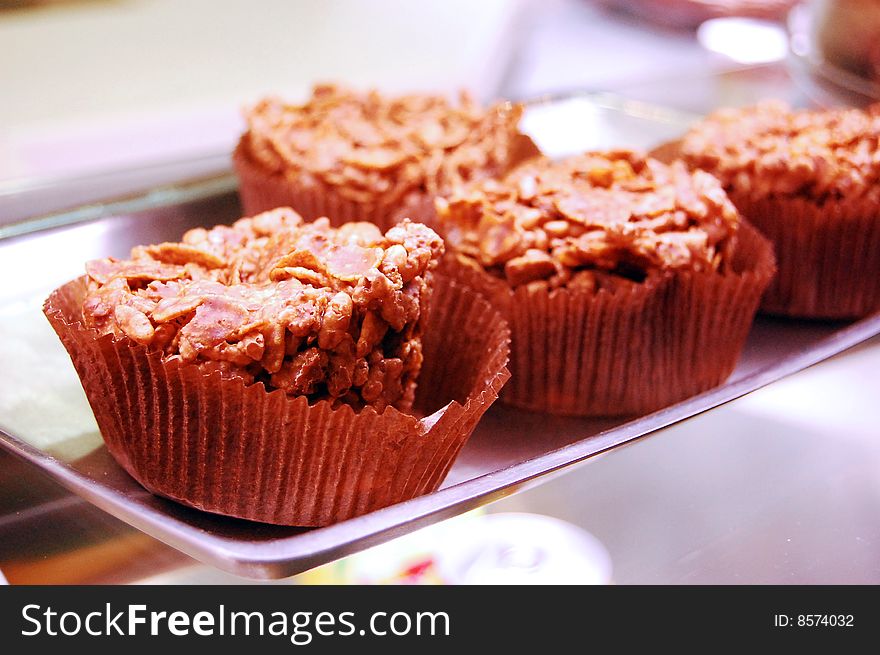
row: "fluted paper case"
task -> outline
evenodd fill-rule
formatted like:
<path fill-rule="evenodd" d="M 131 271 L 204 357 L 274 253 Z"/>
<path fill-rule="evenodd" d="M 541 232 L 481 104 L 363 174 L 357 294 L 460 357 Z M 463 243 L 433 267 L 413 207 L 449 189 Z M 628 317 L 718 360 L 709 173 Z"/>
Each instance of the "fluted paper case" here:
<path fill-rule="evenodd" d="M 436 276 L 423 339 L 424 364 L 419 379 L 415 412 L 411 415 L 390 407 L 380 414 L 368 407 L 357 412 L 347 406 L 332 408 L 328 400 L 309 404 L 305 397 L 289 398 L 282 390 L 267 391 L 262 383 L 248 385 L 205 367 L 167 359 L 125 337 L 102 335 L 84 326 L 80 317 L 86 278 L 75 279 L 51 293 L 43 310 L 69 353 L 79 375 L 108 450 L 122 467 L 150 492 L 205 511 L 275 524 L 320 527 L 437 490 L 480 418 L 508 378 L 509 327 L 480 295 L 442 276 Z"/>

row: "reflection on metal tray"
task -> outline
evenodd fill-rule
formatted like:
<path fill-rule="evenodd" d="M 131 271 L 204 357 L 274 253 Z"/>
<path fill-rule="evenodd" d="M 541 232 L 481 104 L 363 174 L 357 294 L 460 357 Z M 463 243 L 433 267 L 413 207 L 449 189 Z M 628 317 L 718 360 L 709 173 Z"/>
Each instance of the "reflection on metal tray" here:
<path fill-rule="evenodd" d="M 488 411 L 440 490 L 336 525 L 317 529 L 282 528 L 206 514 L 151 495 L 128 477 L 106 452 L 70 360 L 39 309 L 50 289 L 80 274 L 85 260 L 107 255 L 124 256 L 133 245 L 176 238 L 189 227 L 233 221 L 240 211 L 231 175 L 164 189 L 160 192 L 11 225 L 0 243 L 0 279 L 6 280 L 0 298 L 0 444 L 45 471 L 73 491 L 122 520 L 200 560 L 240 575 L 264 578 L 288 576 L 513 493 L 592 456 L 719 405 L 852 346 L 880 332 L 880 315 L 851 324 L 759 319 L 754 326 L 740 364 L 725 385 L 660 411 L 634 420 L 561 418 L 519 411 L 497 404 Z M 577 95 L 539 100 L 530 105 L 522 125 L 545 150 L 557 155 L 593 147 L 626 146 L 646 148 L 678 135 L 692 117 L 603 95 Z"/>
<path fill-rule="evenodd" d="M 793 9 L 788 18 L 788 27 L 790 46 L 789 64 L 794 77 L 798 80 L 813 100 L 823 106 L 852 105 L 865 105 L 880 101 L 880 83 L 834 64 L 824 57 L 816 41 L 817 30 L 813 22 L 813 13 L 816 8 L 808 3 Z"/>

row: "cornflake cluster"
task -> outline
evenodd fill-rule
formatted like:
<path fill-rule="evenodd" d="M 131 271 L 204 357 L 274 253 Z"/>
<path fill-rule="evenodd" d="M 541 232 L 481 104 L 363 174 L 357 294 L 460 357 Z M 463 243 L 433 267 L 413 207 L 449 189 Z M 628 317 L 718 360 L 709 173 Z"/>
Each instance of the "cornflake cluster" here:
<path fill-rule="evenodd" d="M 439 223 L 451 250 L 459 252 L 464 263 L 476 263 L 514 287 L 532 283 L 591 289 L 615 288 L 641 282 L 653 270 L 687 269 L 701 271 L 719 270 L 733 247 L 740 217 L 716 179 L 702 171 L 688 172 L 681 162 L 669 166 L 625 150 L 602 153 L 587 153 L 557 162 L 542 158 L 532 160 L 510 172 L 504 179 L 476 184 L 436 201 Z"/>
<path fill-rule="evenodd" d="M 682 154 L 690 165 L 710 171 L 720 179 L 727 188 L 756 200 L 773 196 L 802 196 L 821 202 L 829 198 L 858 197 L 880 200 L 880 104 L 866 110 L 848 109 L 813 111 L 794 111 L 780 101 L 768 101 L 748 108 L 720 110 L 712 114 L 687 134 L 682 145 Z"/>
<path fill-rule="evenodd" d="M 185 362 L 214 363 L 224 374 L 242 377 L 246 382 L 261 381 L 288 394 L 382 409 L 390 404 L 406 410 L 411 404 L 422 359 L 419 321 L 429 290 L 426 277 L 444 251 L 442 241 L 430 228 L 405 220 L 384 234 L 370 223 L 350 223 L 332 230 L 326 218 L 307 224 L 291 209 L 279 209 L 208 230 L 199 228 L 186 232 L 181 242 L 135 247 L 129 260 L 102 259 L 87 263 L 88 293 L 83 305 L 84 322 L 102 332 L 123 336 Z"/>
<path fill-rule="evenodd" d="M 506 170 L 515 138 L 522 107 L 505 102 L 483 110 L 463 92 L 457 106 L 442 96 L 416 94 L 386 98 L 375 91 L 356 93 L 331 85 L 315 86 L 310 100 L 302 105 L 289 104 L 277 98 L 264 99 L 246 112 L 248 129 L 240 145 L 246 155 L 269 172 L 294 174 L 300 183 L 312 181 L 336 188 L 341 195 L 356 202 L 395 203 L 412 190 L 432 192 L 481 176 L 497 175 Z"/>

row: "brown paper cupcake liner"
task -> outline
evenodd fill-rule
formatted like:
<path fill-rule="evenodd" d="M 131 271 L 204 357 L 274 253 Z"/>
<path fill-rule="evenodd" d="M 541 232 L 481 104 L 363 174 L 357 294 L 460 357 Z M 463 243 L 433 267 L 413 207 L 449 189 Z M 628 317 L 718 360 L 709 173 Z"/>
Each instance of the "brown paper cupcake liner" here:
<path fill-rule="evenodd" d="M 725 273 L 681 272 L 655 276 L 629 290 L 590 292 L 563 288 L 550 291 L 541 287 L 524 286 L 512 291 L 504 282 L 480 269 L 465 266 L 451 257 L 444 260 L 444 271 L 483 293 L 509 319 L 511 330 L 511 379 L 502 392 L 501 401 L 518 407 L 561 415 L 604 416 L 644 414 L 719 385 L 733 371 L 750 328 L 760 297 L 774 273 L 774 257 L 769 242 L 744 223 L 731 270 Z"/>
<path fill-rule="evenodd" d="M 765 313 L 807 318 L 846 319 L 859 318 L 880 309 L 880 208 L 876 203 L 863 199 L 827 201 L 821 205 L 802 198 L 771 198 L 755 201 L 743 194 L 731 193 L 730 197 L 743 215 L 774 244 L 778 265 L 778 273 L 765 294 L 759 309 Z"/>
<path fill-rule="evenodd" d="M 394 226 L 401 219 L 400 208 L 412 201 L 416 207 L 419 201 L 413 197 L 425 195 L 414 192 L 399 202 L 392 204 L 364 203 L 353 201 L 341 195 L 332 187 L 315 181 L 306 184 L 295 178 L 280 173 L 270 174 L 255 164 L 237 148 L 233 156 L 233 161 L 240 184 L 239 192 L 244 214 L 249 216 L 280 207 L 291 207 L 304 218 L 309 221 L 322 217 L 328 217 L 334 227 L 349 222 L 364 221 L 376 224 L 383 232 Z M 417 221 L 419 217 L 409 216 Z"/>
<path fill-rule="evenodd" d="M 84 277 L 73 281 L 52 292 L 43 309 L 71 356 L 110 454 L 149 491 L 201 510 L 274 524 L 312 526 L 331 524 L 436 490 L 477 423 L 508 378 L 509 327 L 481 296 L 444 276 L 436 276 L 423 341 L 424 363 L 415 400 L 423 419 L 388 407 L 381 415 L 370 407 L 357 412 L 347 406 L 334 409 L 326 400 L 309 405 L 305 398 L 289 398 L 280 390 L 268 392 L 261 383 L 247 385 L 204 367 L 165 359 L 128 339 L 99 334 L 81 324 L 81 306 L 86 289 Z"/>
<path fill-rule="evenodd" d="M 862 199 L 828 201 L 821 205 L 802 198 L 770 198 L 756 200 L 734 190 L 729 193 L 729 197 L 746 219 L 772 242 L 775 251 L 778 272 L 766 291 L 759 309 L 761 313 L 803 318 L 832 319 L 848 319 L 859 318 L 880 309 L 880 208 L 877 203 Z M 660 145 L 650 155 L 667 163 L 680 156 L 682 140 L 676 140 Z"/>
<path fill-rule="evenodd" d="M 397 202 L 388 204 L 370 203 L 360 203 L 341 196 L 333 187 L 316 182 L 306 184 L 295 178 L 279 173 L 269 174 L 247 157 L 239 144 L 233 155 L 233 161 L 240 183 L 239 191 L 244 213 L 249 216 L 280 207 L 291 207 L 309 221 L 322 217 L 329 217 L 333 226 L 354 221 L 365 221 L 375 223 L 384 232 L 406 218 L 435 227 L 434 194 L 415 191 L 408 194 Z M 529 136 L 519 134 L 513 144 L 508 168 L 511 168 L 541 153 Z"/>
<path fill-rule="evenodd" d="M 390 224 L 394 225 L 406 218 L 426 225 L 439 233 L 440 228 L 435 203 L 435 196 L 428 194 L 411 194 L 401 205 L 389 215 L 389 220 Z"/>
<path fill-rule="evenodd" d="M 668 165 L 674 161 L 681 158 L 682 139 L 677 139 L 662 143 L 656 146 L 648 152 L 648 156 Z"/>

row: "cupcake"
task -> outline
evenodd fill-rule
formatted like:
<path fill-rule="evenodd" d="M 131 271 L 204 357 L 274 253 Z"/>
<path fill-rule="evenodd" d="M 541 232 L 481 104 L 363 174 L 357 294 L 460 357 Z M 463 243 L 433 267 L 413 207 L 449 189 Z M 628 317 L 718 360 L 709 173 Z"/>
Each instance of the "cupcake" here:
<path fill-rule="evenodd" d="M 308 224 L 291 209 L 278 209 L 227 225 L 188 231 L 179 242 L 135 247 L 128 260 L 103 259 L 87 263 L 85 276 L 54 291 L 43 309 L 73 359 L 109 451 L 129 473 L 151 492 L 206 511 L 271 523 L 306 526 L 328 524 L 431 491 L 439 485 L 468 436 L 506 378 L 507 326 L 478 295 L 434 273 L 444 243 L 426 226 L 405 220 L 384 234 L 373 224 L 355 222 L 333 230 L 325 218 Z"/>
<path fill-rule="evenodd" d="M 760 297 L 775 270 L 770 245 L 742 220 L 715 178 L 704 172 L 689 172 L 681 162 L 670 166 L 630 152 L 588 153 L 556 162 L 541 158 L 520 166 L 501 180 L 480 183 L 437 201 L 438 223 L 451 253 L 443 263 L 447 272 L 479 291 L 508 318 L 511 326 L 511 380 L 502 393 L 502 401 L 527 409 L 565 415 L 603 416 L 640 414 L 653 411 L 718 385 L 732 372 L 747 335 Z"/>
<path fill-rule="evenodd" d="M 232 157 L 240 180 L 240 193 L 245 213 L 252 214 L 282 206 L 291 206 L 308 220 L 328 215 L 337 223 L 368 220 L 387 230 L 402 215 L 421 218 L 418 214 L 431 203 L 434 195 L 465 181 L 503 174 L 517 161 L 536 153 L 533 143 L 516 130 L 522 107 L 504 101 L 483 109 L 462 92 L 457 105 L 438 95 L 384 96 L 375 91 L 358 93 L 330 85 L 315 86 L 309 100 L 302 105 L 289 104 L 277 98 L 265 98 L 245 112 L 247 128 Z"/>
<path fill-rule="evenodd" d="M 748 221 L 768 237 L 776 249 L 779 271 L 762 301 L 761 309 L 767 313 L 798 317 L 833 319 L 859 318 L 880 308 L 880 105 L 868 111 L 845 109 L 822 111 L 793 111 L 783 103 L 773 101 L 742 109 L 724 109 L 709 116 L 685 136 L 678 149 L 688 165 L 709 171 L 721 181 L 733 202 Z"/>

